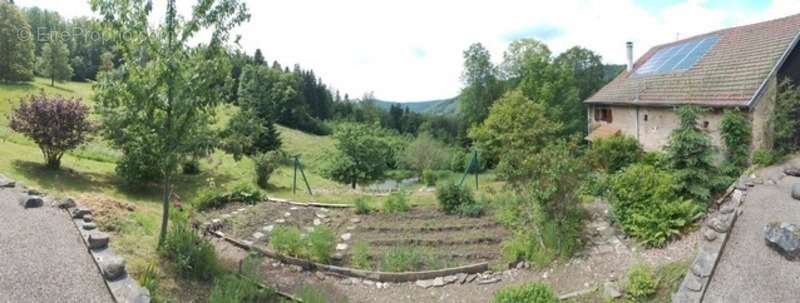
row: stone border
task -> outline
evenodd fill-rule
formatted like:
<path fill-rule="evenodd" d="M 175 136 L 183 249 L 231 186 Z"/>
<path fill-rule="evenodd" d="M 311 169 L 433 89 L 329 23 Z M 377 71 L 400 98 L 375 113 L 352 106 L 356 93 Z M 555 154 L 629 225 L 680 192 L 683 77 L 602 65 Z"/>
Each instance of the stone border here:
<path fill-rule="evenodd" d="M 146 303 L 151 302 L 150 294 L 148 290 L 140 286 L 137 281 L 128 275 L 126 268 L 125 260 L 114 253 L 108 245 L 110 240 L 109 235 L 98 230 L 96 223 L 93 222 L 92 212 L 90 209 L 77 207 L 72 199 L 68 198 L 59 203 L 59 207 L 63 209 L 71 216 L 73 224 L 80 233 L 84 244 L 91 255 L 94 262 L 104 279 L 104 282 L 107 286 L 115 302 Z"/>
<path fill-rule="evenodd" d="M 735 224 L 736 220 L 742 213 L 741 205 L 745 200 L 747 188 L 755 186 L 753 177 L 745 174 L 725 191 L 722 197 L 717 200 L 715 204 L 719 206 L 719 210 L 705 220 L 702 228 L 703 237 L 700 242 L 698 253 L 693 261 L 678 290 L 672 295 L 672 302 L 679 303 L 689 303 L 702 302 L 716 267 L 729 238 L 730 232 Z"/>
<path fill-rule="evenodd" d="M 223 233 L 218 231 L 209 231 L 208 233 L 227 242 L 237 247 L 250 251 L 256 251 L 265 256 L 279 261 L 286 264 L 295 265 L 307 270 L 320 270 L 344 276 L 369 280 L 380 282 L 391 282 L 396 283 L 435 279 L 460 274 L 473 274 L 482 273 L 489 270 L 488 263 L 485 262 L 453 268 L 429 271 L 393 273 L 394 272 L 376 272 L 336 266 L 318 263 L 303 259 L 286 256 L 269 250 L 257 247 L 236 239 L 227 236 Z"/>
<path fill-rule="evenodd" d="M 310 207 L 325 208 L 353 208 L 354 206 L 350 204 L 329 204 L 313 202 L 304 203 L 300 202 L 296 202 L 285 199 L 278 198 L 272 197 L 267 197 L 266 202 L 280 203 L 287 204 L 294 206 Z"/>

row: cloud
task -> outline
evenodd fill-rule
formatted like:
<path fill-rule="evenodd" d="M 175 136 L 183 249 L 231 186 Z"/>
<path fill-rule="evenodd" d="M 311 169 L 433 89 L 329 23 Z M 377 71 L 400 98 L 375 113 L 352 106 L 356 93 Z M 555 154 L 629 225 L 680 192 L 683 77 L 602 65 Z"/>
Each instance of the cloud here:
<path fill-rule="evenodd" d="M 247 0 L 253 17 L 250 22 L 236 31 L 243 36 L 242 47 L 250 53 L 260 47 L 268 60 L 277 60 L 284 66 L 298 63 L 307 68 L 311 68 L 331 86 L 355 97 L 373 90 L 376 97 L 388 100 L 426 100 L 452 97 L 458 93 L 462 85 L 459 78 L 462 68 L 463 52 L 471 43 L 481 42 L 490 50 L 495 61 L 499 62 L 510 38 L 526 36 L 545 40 L 555 54 L 576 45 L 588 48 L 602 55 L 606 62 L 622 64 L 625 60 L 625 41 L 635 42 L 635 55 L 639 56 L 653 46 L 673 41 L 679 37 L 686 37 L 730 26 L 766 20 L 800 12 L 800 0 L 773 0 L 767 5 L 753 7 L 741 0 L 729 5 L 727 1 L 709 0 L 659 1 L 654 7 L 651 0 L 575 0 L 547 1 L 497 0 L 491 2 L 474 0 L 421 0 L 387 1 L 351 0 L 323 1 L 305 0 L 280 1 Z M 68 16 L 89 14 L 87 1 L 39 0 L 17 0 L 18 4 L 25 6 L 36 5 L 61 12 Z M 183 11 L 194 1 L 182 0 L 178 2 Z M 156 8 L 163 7 L 163 0 L 156 0 Z"/>

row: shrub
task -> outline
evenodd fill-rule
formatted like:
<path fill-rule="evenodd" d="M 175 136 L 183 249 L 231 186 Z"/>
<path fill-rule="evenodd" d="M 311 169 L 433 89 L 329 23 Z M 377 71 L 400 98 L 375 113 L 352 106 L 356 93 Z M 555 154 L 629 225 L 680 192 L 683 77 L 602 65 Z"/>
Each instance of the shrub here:
<path fill-rule="evenodd" d="M 594 169 L 598 169 L 610 173 L 614 173 L 630 165 L 639 161 L 643 155 L 643 151 L 638 141 L 634 138 L 622 135 L 617 135 L 594 141 L 591 146 L 588 156 L 591 165 Z"/>
<path fill-rule="evenodd" d="M 212 279 L 218 271 L 219 267 L 216 254 L 213 246 L 205 239 L 199 237 L 197 233 L 193 230 L 182 220 L 175 220 L 171 228 L 168 232 L 161 249 L 163 255 L 174 262 L 177 271 L 181 277 L 207 281 Z"/>
<path fill-rule="evenodd" d="M 358 242 L 353 245 L 351 252 L 351 258 L 350 262 L 352 266 L 359 269 L 370 270 L 372 267 L 372 263 L 370 259 L 369 252 L 369 248 L 367 244 L 363 242 Z"/>
<path fill-rule="evenodd" d="M 497 291 L 494 295 L 493 303 L 558 303 L 559 299 L 548 285 L 540 283 L 532 283 L 527 285 L 512 287 L 508 287 Z"/>
<path fill-rule="evenodd" d="M 272 302 L 277 301 L 276 296 L 272 290 L 266 289 L 262 289 L 247 277 L 240 277 L 233 274 L 227 274 L 214 280 L 214 284 L 208 299 L 208 303 L 249 303 Z"/>
<path fill-rule="evenodd" d="M 676 179 L 669 173 L 651 166 L 642 164 L 636 164 L 625 169 L 613 177 L 610 182 L 609 200 L 613 217 L 625 233 L 636 238 L 644 244 L 650 246 L 662 246 L 670 239 L 680 234 L 683 229 L 702 216 L 702 208 L 690 200 L 683 199 L 678 195 L 680 186 Z"/>
<path fill-rule="evenodd" d="M 312 260 L 323 263 L 327 263 L 330 259 L 330 257 L 335 248 L 335 236 L 331 229 L 325 226 L 317 226 L 307 235 L 307 241 L 308 255 Z"/>
<path fill-rule="evenodd" d="M 450 170 L 456 172 L 463 173 L 464 169 L 465 169 L 466 161 L 468 161 L 467 156 L 468 155 L 467 151 L 461 148 L 453 148 L 451 152 L 450 162 L 449 166 Z"/>
<path fill-rule="evenodd" d="M 459 207 L 458 212 L 461 216 L 476 218 L 482 216 L 486 207 L 486 202 L 481 200 L 473 203 L 463 204 Z"/>
<path fill-rule="evenodd" d="M 242 183 L 234 186 L 230 191 L 222 191 L 217 188 L 208 188 L 203 190 L 199 195 L 195 206 L 200 211 L 202 211 L 214 208 L 220 208 L 229 203 L 234 202 L 238 202 L 251 205 L 255 204 L 263 200 L 263 193 L 250 185 Z"/>
<path fill-rule="evenodd" d="M 280 153 L 276 151 L 271 151 L 266 153 L 260 154 L 253 156 L 254 166 L 256 177 L 256 184 L 263 189 L 267 188 L 269 179 L 272 174 L 278 167 L 280 163 L 281 157 Z"/>
<path fill-rule="evenodd" d="M 38 145 L 45 159 L 47 167 L 56 169 L 60 167 L 60 162 L 63 155 L 67 150 L 73 149 L 85 142 L 89 134 L 94 128 L 89 120 L 89 107 L 83 104 L 80 99 L 69 99 L 58 96 L 48 96 L 43 93 L 39 95 L 31 95 L 28 100 L 20 99 L 20 105 L 10 114 L 10 128 L 14 131 L 22 134 L 28 137 Z"/>
<path fill-rule="evenodd" d="M 639 264 L 631 267 L 626 274 L 626 279 L 624 289 L 626 298 L 632 300 L 639 302 L 652 295 L 656 292 L 657 284 L 653 271 L 650 267 L 644 264 Z"/>
<path fill-rule="evenodd" d="M 270 242 L 273 249 L 279 253 L 292 256 L 299 257 L 303 255 L 304 244 L 302 240 L 300 230 L 295 227 L 289 227 L 280 225 L 274 228 L 270 237 Z"/>
<path fill-rule="evenodd" d="M 385 252 L 381 260 L 380 267 L 382 271 L 389 272 L 395 272 L 416 271 L 424 268 L 428 258 L 425 254 L 415 247 L 411 246 L 398 246 L 392 248 Z"/>
<path fill-rule="evenodd" d="M 671 132 L 668 144 L 665 148 L 666 154 L 666 161 L 670 169 L 674 170 L 674 177 L 680 186 L 676 189 L 682 196 L 706 204 L 710 201 L 712 193 L 727 185 L 720 176 L 715 166 L 712 158 L 714 150 L 709 135 L 697 126 L 697 120 L 706 110 L 695 106 L 682 106 L 676 112 L 680 119 L 680 125 Z"/>
<path fill-rule="evenodd" d="M 410 207 L 407 202 L 407 198 L 405 193 L 399 192 L 395 192 L 390 195 L 383 203 L 383 211 L 387 213 L 404 213 L 409 211 Z"/>
<path fill-rule="evenodd" d="M 769 166 L 775 164 L 778 160 L 779 156 L 771 150 L 763 149 L 756 149 L 753 153 L 753 164 L 761 166 Z"/>
<path fill-rule="evenodd" d="M 800 116 L 800 89 L 790 80 L 783 80 L 780 84 L 778 90 L 778 95 L 775 103 L 774 116 L 771 117 L 774 131 L 774 144 L 772 149 L 779 155 L 785 155 L 794 151 L 800 146 Z"/>
<path fill-rule="evenodd" d="M 355 199 L 354 206 L 355 213 L 360 215 L 364 215 L 369 214 L 372 210 L 369 204 L 369 199 L 365 197 L 359 197 Z"/>
<path fill-rule="evenodd" d="M 742 168 L 746 167 L 748 162 L 752 135 L 752 126 L 749 119 L 739 110 L 725 110 L 722 117 L 720 133 L 726 148 L 726 161 L 735 167 Z"/>
<path fill-rule="evenodd" d="M 455 183 L 446 183 L 437 188 L 437 197 L 441 210 L 448 214 L 459 214 L 463 207 L 468 207 L 471 205 L 476 203 L 472 191 Z"/>

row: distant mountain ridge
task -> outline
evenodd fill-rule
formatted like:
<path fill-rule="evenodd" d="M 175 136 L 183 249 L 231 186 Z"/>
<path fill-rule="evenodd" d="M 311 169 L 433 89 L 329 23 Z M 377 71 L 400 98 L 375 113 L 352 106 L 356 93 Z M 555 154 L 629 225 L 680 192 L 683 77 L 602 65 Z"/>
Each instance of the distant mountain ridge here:
<path fill-rule="evenodd" d="M 458 97 L 453 97 L 453 98 L 437 100 L 414 102 L 388 101 L 380 100 L 376 100 L 375 103 L 378 107 L 388 111 L 392 105 L 399 105 L 404 108 L 408 108 L 410 111 L 420 113 L 426 114 L 447 116 L 456 115 L 458 112 Z"/>

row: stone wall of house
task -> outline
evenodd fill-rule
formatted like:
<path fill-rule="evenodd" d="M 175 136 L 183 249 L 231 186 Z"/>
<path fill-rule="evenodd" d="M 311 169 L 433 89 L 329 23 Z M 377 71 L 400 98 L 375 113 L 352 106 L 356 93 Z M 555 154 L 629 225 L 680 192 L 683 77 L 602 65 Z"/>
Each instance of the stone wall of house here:
<path fill-rule="evenodd" d="M 751 118 L 753 129 L 752 146 L 753 150 L 759 148 L 770 149 L 773 143 L 773 127 L 772 129 L 771 119 L 775 104 L 775 100 L 777 97 L 777 77 L 774 76 L 769 80 L 767 89 L 757 102 L 756 106 L 752 109 Z"/>
<path fill-rule="evenodd" d="M 589 109 L 590 130 L 598 127 L 602 125 L 608 125 L 620 129 L 623 134 L 633 137 L 638 139 L 646 151 L 657 151 L 662 149 L 668 142 L 671 131 L 675 128 L 679 126 L 680 121 L 673 108 L 667 107 L 625 107 L 621 106 L 607 107 L 611 109 L 613 118 L 611 123 L 594 120 L 594 104 Z M 701 117 L 698 122 L 702 128 L 707 123 L 707 129 L 711 137 L 713 145 L 720 147 L 722 146 L 720 133 L 720 129 L 722 116 L 722 111 L 714 109 L 708 112 Z"/>

